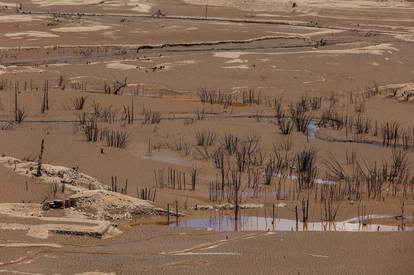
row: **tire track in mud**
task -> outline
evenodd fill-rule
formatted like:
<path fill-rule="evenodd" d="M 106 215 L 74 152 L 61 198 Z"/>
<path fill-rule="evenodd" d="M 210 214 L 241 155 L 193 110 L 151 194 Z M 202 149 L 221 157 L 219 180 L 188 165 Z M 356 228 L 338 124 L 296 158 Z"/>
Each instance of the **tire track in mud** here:
<path fill-rule="evenodd" d="M 0 267 L 6 267 L 21 264 L 27 262 L 30 264 L 41 257 L 52 252 L 55 256 L 59 255 L 63 256 L 73 254 L 77 256 L 81 255 L 108 256 L 124 256 L 137 258 L 139 257 L 176 256 L 223 256 L 241 256 L 241 254 L 236 252 L 214 252 L 208 251 L 224 245 L 230 245 L 234 243 L 269 235 L 273 235 L 273 232 L 260 232 L 258 233 L 248 233 L 238 237 L 222 239 L 217 241 L 213 241 L 199 244 L 189 248 L 168 252 L 159 252 L 145 253 L 130 252 L 108 251 L 84 251 L 77 249 L 73 250 L 65 249 L 53 249 L 55 248 L 61 248 L 54 245 L 49 246 L 40 244 L 40 247 L 45 247 L 50 248 L 34 252 L 26 256 L 15 259 L 4 263 L 0 263 Z M 130 244 L 129 240 L 124 242 L 118 242 L 105 245 L 65 245 L 65 247 L 91 248 L 106 247 L 123 243 Z M 163 235 L 154 236 L 140 241 L 150 240 L 155 238 L 172 235 L 170 234 L 161 234 Z M 25 247 L 25 245 L 36 247 L 36 244 L 31 245 L 22 243 L 23 244 L 15 244 L 19 247 Z M 190 262 L 185 265 L 192 265 Z"/>
<path fill-rule="evenodd" d="M 203 252 L 207 250 L 211 250 L 224 245 L 231 244 L 237 242 L 251 239 L 267 235 L 269 235 L 269 232 L 252 233 L 244 234 L 242 236 L 229 239 L 227 238 L 216 241 L 198 244 L 198 245 L 185 249 L 172 251 L 168 252 L 160 252 L 161 255 L 183 256 L 196 255 L 211 255 L 226 256 L 224 255 L 231 256 L 239 256 L 242 254 L 235 252 Z"/>
<path fill-rule="evenodd" d="M 27 248 L 42 247 L 57 248 L 61 248 L 62 246 L 57 244 L 49 243 L 0 243 L 0 248 Z"/>
<path fill-rule="evenodd" d="M 0 267 L 2 267 L 19 264 L 29 261 L 31 261 L 35 260 L 41 256 L 47 253 L 50 250 L 41 250 L 20 258 L 6 262 L 2 263 L 1 261 L 0 263 Z"/>

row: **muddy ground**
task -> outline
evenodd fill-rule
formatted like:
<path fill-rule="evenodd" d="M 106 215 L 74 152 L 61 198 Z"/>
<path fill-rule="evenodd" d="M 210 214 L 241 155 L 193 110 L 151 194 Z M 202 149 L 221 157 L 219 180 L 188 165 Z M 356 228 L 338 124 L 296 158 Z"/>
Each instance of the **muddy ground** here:
<path fill-rule="evenodd" d="M 19 1 L 1 0 L 0 8 L 0 272 L 7 274 L 67 274 L 210 273 L 413 274 L 414 164 L 414 3 L 410 1 L 291 1 L 277 0 L 233 1 L 163 0 L 25 0 Z M 240 203 L 239 217 L 256 218 L 257 226 L 239 224 L 236 232 L 233 219 L 225 219 L 230 225 L 215 226 L 224 217 L 233 217 Z M 313 164 L 301 182 L 299 157 L 304 153 L 315 152 Z M 303 206 L 309 205 L 306 224 L 319 224 L 307 231 L 334 231 L 338 232 L 302 232 Z M 71 203 L 78 202 L 63 209 L 47 209 L 54 201 Z M 341 232 L 341 226 L 331 227 L 336 222 L 349 222 L 354 232 Z M 238 140 L 233 153 L 230 136 Z M 285 134 L 283 127 L 290 123 L 292 130 Z M 301 130 L 298 124 L 301 118 L 307 123 Z M 203 222 L 187 228 L 197 218 Z M 277 226 L 268 226 L 274 216 Z M 177 209 L 180 223 L 175 227 Z M 224 165 L 219 166 L 221 152 Z M 301 188 L 302 181 L 311 185 Z"/>

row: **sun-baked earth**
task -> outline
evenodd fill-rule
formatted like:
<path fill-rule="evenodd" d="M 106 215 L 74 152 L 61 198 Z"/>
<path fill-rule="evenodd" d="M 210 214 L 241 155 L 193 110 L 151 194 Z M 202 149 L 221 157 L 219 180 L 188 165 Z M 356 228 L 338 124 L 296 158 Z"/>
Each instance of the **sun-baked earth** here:
<path fill-rule="evenodd" d="M 9 274 L 381 274 L 414 274 L 414 2 L 410 0 L 314 0 L 19 0 L 0 0 L 0 273 Z"/>

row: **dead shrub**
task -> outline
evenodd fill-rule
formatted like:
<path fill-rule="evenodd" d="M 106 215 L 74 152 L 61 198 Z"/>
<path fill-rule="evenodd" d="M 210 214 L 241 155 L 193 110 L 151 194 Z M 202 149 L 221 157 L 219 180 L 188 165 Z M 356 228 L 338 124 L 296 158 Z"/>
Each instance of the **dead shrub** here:
<path fill-rule="evenodd" d="M 215 132 L 208 130 L 204 130 L 202 131 L 198 131 L 196 134 L 196 142 L 197 146 L 210 146 L 214 144 L 217 139 L 217 135 Z"/>
<path fill-rule="evenodd" d="M 86 102 L 86 97 L 82 96 L 78 96 L 74 98 L 73 97 L 71 101 L 73 109 L 76 110 L 83 110 L 84 106 Z"/>
<path fill-rule="evenodd" d="M 122 149 L 126 148 L 129 140 L 128 134 L 126 132 L 118 130 L 104 130 L 102 134 L 107 146 L 110 147 L 120 148 Z"/>

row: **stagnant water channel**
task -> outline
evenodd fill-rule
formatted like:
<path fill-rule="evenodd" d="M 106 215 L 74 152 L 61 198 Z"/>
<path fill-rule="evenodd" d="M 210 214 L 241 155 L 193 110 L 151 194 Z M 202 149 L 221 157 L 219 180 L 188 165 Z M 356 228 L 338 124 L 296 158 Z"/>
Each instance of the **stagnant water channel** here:
<path fill-rule="evenodd" d="M 201 228 L 209 230 L 221 232 L 228 231 L 329 231 L 352 232 L 367 232 L 414 231 L 414 227 L 410 226 L 406 226 L 402 227 L 398 222 L 384 224 L 377 222 L 386 220 L 392 221 L 395 217 L 388 215 L 372 215 L 364 217 L 365 223 L 358 222 L 364 219 L 357 217 L 343 221 L 327 222 L 324 221 L 303 223 L 295 220 L 275 218 L 273 223 L 273 217 L 268 217 L 249 215 L 240 215 L 237 219 L 232 215 L 224 215 L 212 212 L 210 217 L 204 218 L 185 219 L 169 225 L 170 227 L 191 228 Z"/>

